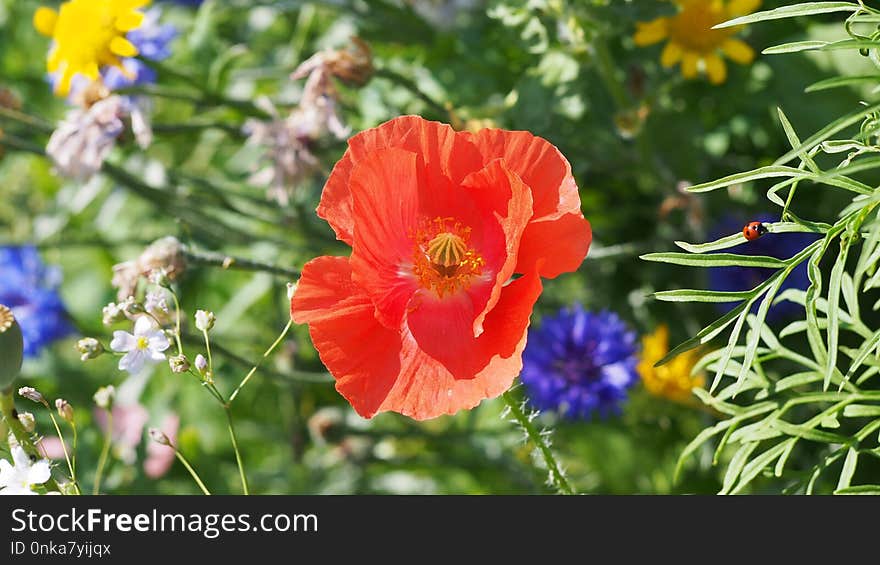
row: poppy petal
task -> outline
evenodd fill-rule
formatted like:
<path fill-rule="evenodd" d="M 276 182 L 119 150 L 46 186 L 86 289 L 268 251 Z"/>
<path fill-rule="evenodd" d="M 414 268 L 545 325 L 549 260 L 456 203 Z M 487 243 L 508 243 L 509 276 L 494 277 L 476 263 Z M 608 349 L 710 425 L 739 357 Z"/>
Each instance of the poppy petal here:
<path fill-rule="evenodd" d="M 509 388 L 522 368 L 522 354 L 526 341 L 526 333 L 532 308 L 541 290 L 541 282 L 536 272 L 518 279 L 506 286 L 498 305 L 486 317 L 484 333 L 476 340 L 483 351 L 495 351 L 485 366 L 471 379 L 456 378 L 446 367 L 422 349 L 421 344 L 408 332 L 404 331 L 400 353 L 400 375 L 380 408 L 381 411 L 391 410 L 419 420 L 423 420 L 472 408 L 486 398 L 494 398 Z"/>
<path fill-rule="evenodd" d="M 425 164 L 428 178 L 434 183 L 448 183 L 455 186 L 469 173 L 482 167 L 482 160 L 479 153 L 466 137 L 459 135 L 448 125 L 424 119 L 418 116 L 403 116 L 391 120 L 375 128 L 363 131 L 349 139 L 347 151 L 334 167 L 324 187 L 320 203 L 317 209 L 318 216 L 327 220 L 340 240 L 352 245 L 355 221 L 353 215 L 350 182 L 354 166 L 376 150 L 394 147 L 417 153 Z"/>
<path fill-rule="evenodd" d="M 351 269 L 348 259 L 340 257 L 319 257 L 306 264 L 291 302 L 293 320 L 298 323 L 308 322 L 312 341 L 323 363 L 336 379 L 336 388 L 352 405 L 359 414 L 368 418 L 375 414 L 393 386 L 400 371 L 400 333 L 385 328 L 375 319 L 373 301 L 351 281 Z"/>
<path fill-rule="evenodd" d="M 526 254 L 521 251 L 516 273 L 528 273 L 543 259 L 540 275 L 547 278 L 552 278 L 562 273 L 576 270 L 585 256 L 591 239 L 589 227 L 580 209 L 580 196 L 568 162 L 558 149 L 547 141 L 524 131 L 509 131 L 494 129 L 484 129 L 474 136 L 474 141 L 486 160 L 501 157 L 508 168 L 517 174 L 532 191 L 534 215 L 523 237 L 523 241 L 533 241 Z M 559 242 L 555 239 L 539 241 L 547 232 L 576 238 L 560 246 L 552 247 L 547 245 L 548 241 Z M 548 224 L 561 219 L 563 223 L 559 226 L 539 225 Z"/>
<path fill-rule="evenodd" d="M 489 163 L 485 168 L 468 176 L 461 182 L 470 197 L 481 209 L 484 215 L 490 217 L 499 224 L 504 239 L 498 242 L 498 259 L 492 258 L 488 249 L 484 254 L 488 265 L 496 271 L 494 283 L 491 287 L 491 293 L 482 304 L 475 301 L 474 305 L 480 309 L 474 322 L 473 335 L 477 336 L 483 331 L 482 323 L 486 315 L 497 303 L 503 286 L 513 275 L 518 262 L 517 250 L 533 212 L 532 193 L 519 177 L 506 166 L 503 160 L 499 159 Z"/>
<path fill-rule="evenodd" d="M 352 195 L 352 211 L 356 220 L 351 260 L 352 280 L 373 298 L 378 320 L 389 328 L 399 328 L 406 312 L 407 305 L 417 287 L 416 278 L 411 274 L 414 249 L 413 237 L 417 230 L 419 186 L 425 183 L 418 155 L 398 148 L 390 148 L 375 152 L 355 165 L 350 184 Z"/>
<path fill-rule="evenodd" d="M 540 275 L 546 278 L 554 278 L 561 274 L 577 270 L 587 255 L 592 239 L 591 225 L 579 212 L 577 214 L 567 214 L 558 219 L 544 222 L 533 222 L 528 225 L 521 239 L 516 272 L 530 272 L 540 263 Z"/>
<path fill-rule="evenodd" d="M 537 271 L 514 281 L 503 287 L 497 305 L 484 317 L 482 334 L 478 337 L 473 337 L 469 303 L 448 305 L 448 300 L 426 302 L 408 316 L 408 327 L 419 347 L 427 354 L 446 368 L 455 379 L 473 379 L 488 366 L 494 356 L 508 357 L 514 353 L 516 346 L 529 324 L 529 319 L 535 302 L 542 288 Z"/>
<path fill-rule="evenodd" d="M 486 163 L 498 158 L 504 159 L 506 166 L 520 177 L 532 190 L 534 221 L 559 218 L 563 214 L 580 212 L 580 199 L 577 186 L 571 172 L 570 164 L 556 147 L 544 139 L 525 131 L 509 131 L 491 128 L 482 130 L 473 136 L 473 141 L 480 151 Z"/>

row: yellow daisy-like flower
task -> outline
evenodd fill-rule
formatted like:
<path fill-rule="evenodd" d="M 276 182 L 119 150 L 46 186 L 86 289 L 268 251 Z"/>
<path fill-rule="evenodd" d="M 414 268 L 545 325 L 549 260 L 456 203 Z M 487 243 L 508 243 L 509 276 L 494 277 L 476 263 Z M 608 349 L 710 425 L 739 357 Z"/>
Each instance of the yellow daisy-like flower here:
<path fill-rule="evenodd" d="M 120 58 L 135 57 L 138 53 L 137 48 L 125 37 L 126 33 L 141 26 L 145 16 L 139 9 L 149 4 L 151 0 L 70 0 L 61 4 L 59 12 L 46 7 L 39 7 L 33 17 L 34 26 L 40 33 L 55 40 L 47 60 L 48 73 L 58 73 L 55 93 L 64 97 L 69 93 L 72 78 L 78 73 L 94 81 L 99 77 L 100 67 L 112 65 L 127 74 Z"/>
<path fill-rule="evenodd" d="M 638 367 L 638 371 L 647 390 L 654 395 L 667 398 L 677 402 L 686 403 L 692 400 L 692 388 L 702 386 L 705 381 L 703 374 L 692 376 L 692 370 L 701 355 L 697 350 L 691 350 L 680 354 L 667 363 L 659 367 L 653 366 L 669 352 L 669 333 L 667 325 L 661 325 L 651 334 L 643 337 L 641 359 Z"/>
<path fill-rule="evenodd" d="M 751 63 L 755 56 L 754 50 L 744 42 L 733 37 L 739 31 L 738 27 L 711 29 L 715 25 L 756 11 L 761 4 L 761 0 L 671 0 L 680 8 L 675 16 L 659 18 L 649 22 L 638 22 L 634 42 L 640 46 L 647 46 L 669 39 L 661 55 L 661 64 L 665 67 L 672 67 L 680 62 L 682 75 L 687 79 L 696 78 L 701 70 L 706 73 L 711 83 L 721 85 L 727 78 L 727 67 L 720 54 L 725 55 L 734 62 L 745 65 Z"/>

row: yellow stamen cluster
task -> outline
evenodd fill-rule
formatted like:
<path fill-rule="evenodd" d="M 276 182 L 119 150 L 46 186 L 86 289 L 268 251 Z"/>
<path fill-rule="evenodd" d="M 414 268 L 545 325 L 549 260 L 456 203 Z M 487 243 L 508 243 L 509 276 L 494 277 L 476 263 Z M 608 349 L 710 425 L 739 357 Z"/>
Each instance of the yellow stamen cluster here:
<path fill-rule="evenodd" d="M 61 5 L 58 11 L 43 6 L 35 12 L 33 22 L 36 29 L 42 34 L 55 39 L 46 64 L 49 73 L 58 73 L 55 93 L 64 97 L 69 93 L 72 79 L 77 73 L 93 80 L 98 79 L 101 67 L 110 66 L 119 68 L 123 73 L 127 73 L 120 58 L 133 57 L 138 54 L 137 48 L 125 37 L 127 33 L 141 26 L 145 16 L 138 9 L 150 4 L 150 0 L 69 0 Z"/>
<path fill-rule="evenodd" d="M 4 333 L 12 326 L 15 321 L 15 318 L 10 308 L 4 305 L 0 304 L 0 333 Z"/>
<path fill-rule="evenodd" d="M 421 226 L 415 238 L 413 270 L 422 288 L 433 290 L 441 298 L 471 285 L 474 278 L 481 274 L 485 262 L 478 252 L 469 245 L 471 229 L 463 226 L 452 218 L 437 217 Z"/>

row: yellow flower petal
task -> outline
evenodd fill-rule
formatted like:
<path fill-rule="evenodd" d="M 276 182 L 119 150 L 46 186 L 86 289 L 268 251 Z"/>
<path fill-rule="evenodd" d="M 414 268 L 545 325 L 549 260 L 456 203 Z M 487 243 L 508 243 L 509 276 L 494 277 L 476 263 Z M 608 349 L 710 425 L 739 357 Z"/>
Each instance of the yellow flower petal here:
<path fill-rule="evenodd" d="M 123 32 L 127 32 L 139 28 L 143 22 L 146 15 L 140 12 L 129 12 L 117 18 L 115 25 L 116 29 Z"/>
<path fill-rule="evenodd" d="M 693 79 L 697 77 L 698 73 L 698 66 L 700 59 L 700 55 L 694 52 L 687 51 L 683 53 L 681 69 L 682 74 L 685 79 Z"/>
<path fill-rule="evenodd" d="M 635 43 L 639 46 L 646 46 L 660 42 L 668 36 L 668 18 L 659 18 L 649 22 L 638 22 L 636 32 L 633 37 Z"/>
<path fill-rule="evenodd" d="M 135 57 L 138 53 L 137 48 L 125 38 L 117 36 L 112 39 L 109 46 L 111 52 L 122 57 Z"/>
<path fill-rule="evenodd" d="M 58 17 L 58 13 L 53 9 L 45 7 L 40 7 L 35 12 L 33 18 L 33 25 L 39 33 L 45 36 L 52 37 Z"/>
<path fill-rule="evenodd" d="M 749 14 L 755 12 L 761 5 L 761 0 L 729 0 L 727 8 L 727 13 L 732 17 L 736 17 Z"/>
<path fill-rule="evenodd" d="M 97 64 L 92 62 L 86 65 L 81 71 L 81 73 L 91 80 L 97 80 L 99 76 L 99 68 Z"/>
<path fill-rule="evenodd" d="M 60 77 L 55 88 L 55 94 L 62 97 L 66 97 L 69 93 L 72 79 L 75 73 L 66 64 L 62 64 L 59 68 Z"/>
<path fill-rule="evenodd" d="M 754 60 L 755 54 L 754 50 L 746 43 L 738 39 L 731 38 L 725 41 L 721 46 L 722 49 L 728 58 L 739 64 L 749 64 Z"/>
<path fill-rule="evenodd" d="M 711 83 L 716 85 L 725 82 L 727 75 L 727 70 L 725 62 L 723 60 L 718 54 L 713 53 L 706 56 L 704 59 L 707 74 Z"/>
<path fill-rule="evenodd" d="M 672 41 L 670 41 L 665 47 L 661 55 L 661 64 L 665 67 L 671 67 L 678 63 L 682 58 L 684 52 L 680 45 Z"/>

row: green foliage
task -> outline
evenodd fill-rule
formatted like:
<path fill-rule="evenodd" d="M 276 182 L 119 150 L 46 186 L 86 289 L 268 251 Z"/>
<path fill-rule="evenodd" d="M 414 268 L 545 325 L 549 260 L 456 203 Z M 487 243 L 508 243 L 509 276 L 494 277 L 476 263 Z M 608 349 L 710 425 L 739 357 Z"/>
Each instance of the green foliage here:
<path fill-rule="evenodd" d="M 880 390 L 876 389 L 880 335 L 875 329 L 877 304 L 865 307 L 878 278 L 880 223 L 876 209 L 880 201 L 877 187 L 876 122 L 880 105 L 864 101 L 860 108 L 829 123 L 802 141 L 781 108 L 777 113 L 791 149 L 769 165 L 690 187 L 691 192 L 709 192 L 739 184 L 785 178 L 767 190 L 767 199 L 781 208 L 782 222 L 767 225 L 769 232 L 800 231 L 819 233 L 822 237 L 786 260 L 725 254 L 700 255 L 744 243 L 741 233 L 700 245 L 677 243 L 690 254 L 652 253 L 641 258 L 699 267 L 718 265 L 759 266 L 775 269 L 774 275 L 747 293 L 724 293 L 684 290 L 655 293 L 657 299 L 681 301 L 742 301 L 738 307 L 675 349 L 672 354 L 709 341 L 732 325 L 726 346 L 705 355 L 699 364 L 715 374 L 708 389 L 694 390 L 703 403 L 726 418 L 701 432 L 682 452 L 678 470 L 713 439 L 718 439 L 712 462 L 726 467 L 720 493 L 727 494 L 755 491 L 876 493 L 876 485 L 859 483 L 872 477 L 868 469 L 862 474 L 859 463 L 880 455 L 877 433 L 880 428 Z M 863 37 L 855 32 L 862 24 L 876 24 L 880 12 L 861 3 L 820 2 L 794 5 L 754 14 L 723 24 L 734 25 L 833 12 L 850 12 L 845 28 L 851 39 L 835 41 L 800 41 L 766 49 L 764 53 L 786 53 L 809 50 L 852 50 L 877 62 L 879 31 Z M 803 307 L 804 317 L 777 331 L 765 321 L 769 307 L 786 300 Z M 800 204 L 807 190 L 836 190 L 843 196 L 836 217 L 829 217 L 829 209 L 811 209 Z M 808 92 L 880 81 L 880 70 L 872 75 L 826 79 L 807 88 Z M 806 262 L 810 283 L 805 292 L 791 288 L 779 294 L 780 285 L 796 266 Z M 794 214 L 794 208 L 816 219 L 809 222 Z"/>

